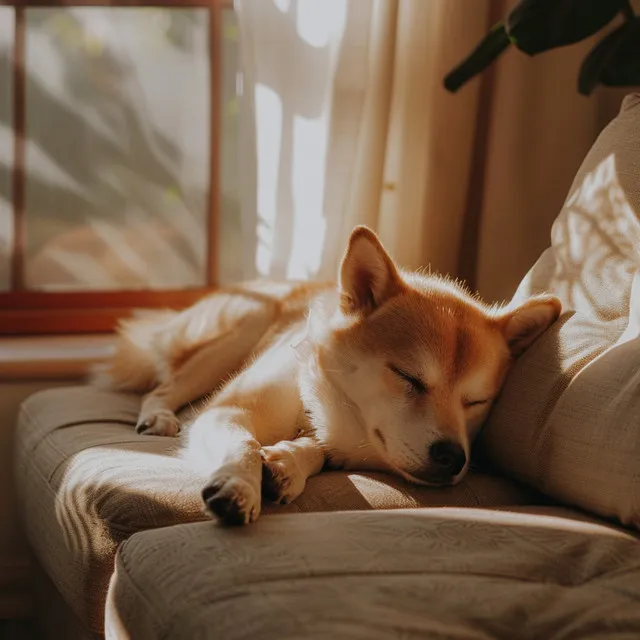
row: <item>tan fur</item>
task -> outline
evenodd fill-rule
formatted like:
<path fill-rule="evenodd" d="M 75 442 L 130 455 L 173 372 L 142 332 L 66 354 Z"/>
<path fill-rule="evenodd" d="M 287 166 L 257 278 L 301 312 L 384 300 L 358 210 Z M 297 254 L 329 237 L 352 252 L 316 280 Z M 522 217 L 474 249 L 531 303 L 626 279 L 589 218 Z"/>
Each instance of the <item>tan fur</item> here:
<path fill-rule="evenodd" d="M 521 354 L 560 315 L 560 302 L 552 296 L 537 296 L 516 309 L 488 307 L 451 280 L 399 271 L 372 231 L 360 226 L 353 231 L 340 269 L 339 284 L 253 282 L 218 292 L 184 311 L 148 315 L 123 323 L 115 356 L 99 368 L 95 382 L 117 389 L 145 392 L 137 430 L 149 435 L 177 435 L 180 429 L 175 413 L 183 405 L 211 393 L 211 397 L 185 432 L 182 455 L 209 478 L 202 491 L 207 510 L 227 523 L 245 524 L 258 518 L 262 496 L 281 502 L 293 500 L 303 491 L 306 479 L 326 466 L 359 469 L 375 469 L 396 473 L 411 482 L 433 485 L 456 484 L 467 471 L 471 444 L 502 386 L 513 358 Z"/>

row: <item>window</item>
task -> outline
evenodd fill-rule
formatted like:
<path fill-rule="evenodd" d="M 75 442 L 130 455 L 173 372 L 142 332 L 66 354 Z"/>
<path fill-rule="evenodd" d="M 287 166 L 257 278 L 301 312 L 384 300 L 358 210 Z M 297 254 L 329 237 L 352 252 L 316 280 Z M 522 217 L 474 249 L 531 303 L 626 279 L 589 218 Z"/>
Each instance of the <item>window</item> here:
<path fill-rule="evenodd" d="M 227 253 L 239 244 L 240 232 L 236 183 L 237 95 L 237 29 L 232 4 L 223 0 L 110 1 L 108 6 L 89 0 L 76 7 L 48 0 L 16 1 L 0 8 L 0 269 L 0 333 L 41 333 L 109 330 L 134 307 L 183 307 L 223 280 L 233 278 L 233 261 Z"/>

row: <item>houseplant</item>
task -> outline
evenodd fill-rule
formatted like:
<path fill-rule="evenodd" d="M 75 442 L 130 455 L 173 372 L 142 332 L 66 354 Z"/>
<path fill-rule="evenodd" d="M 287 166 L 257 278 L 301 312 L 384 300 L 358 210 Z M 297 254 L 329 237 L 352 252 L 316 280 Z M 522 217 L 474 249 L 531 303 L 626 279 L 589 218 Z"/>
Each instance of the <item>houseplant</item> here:
<path fill-rule="evenodd" d="M 579 42 L 605 29 L 620 15 L 623 19 L 621 23 L 606 34 L 590 51 L 581 66 L 578 78 L 578 92 L 588 96 L 598 84 L 609 86 L 629 86 L 640 85 L 640 16 L 635 14 L 630 0 L 520 0 L 489 32 L 470 54 L 445 77 L 444 84 L 447 90 L 454 92 L 491 64 L 511 45 L 531 56 L 556 48 Z"/>

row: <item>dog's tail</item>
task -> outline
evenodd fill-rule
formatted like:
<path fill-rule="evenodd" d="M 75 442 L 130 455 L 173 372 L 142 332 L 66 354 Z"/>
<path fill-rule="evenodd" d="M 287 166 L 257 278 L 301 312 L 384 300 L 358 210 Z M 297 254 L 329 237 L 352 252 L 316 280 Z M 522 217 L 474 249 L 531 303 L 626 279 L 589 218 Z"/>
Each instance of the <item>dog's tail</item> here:
<path fill-rule="evenodd" d="M 118 335 L 113 354 L 106 360 L 95 364 L 90 370 L 89 379 L 90 384 L 103 389 L 146 393 L 155 387 L 160 381 L 163 355 L 157 345 L 159 336 L 163 333 L 169 322 L 176 316 L 177 312 L 169 310 L 145 310 L 127 319 L 121 321 L 117 331 Z"/>

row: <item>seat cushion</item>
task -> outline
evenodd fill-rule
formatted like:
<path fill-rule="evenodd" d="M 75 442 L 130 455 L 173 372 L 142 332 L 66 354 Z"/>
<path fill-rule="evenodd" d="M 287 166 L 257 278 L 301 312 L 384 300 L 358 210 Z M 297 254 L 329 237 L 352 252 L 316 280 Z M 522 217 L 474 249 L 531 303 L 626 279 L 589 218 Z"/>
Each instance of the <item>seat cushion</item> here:
<path fill-rule="evenodd" d="M 523 480 L 561 502 L 572 504 L 604 517 L 614 517 L 626 525 L 640 527 L 640 220 L 640 93 L 626 97 L 620 113 L 600 135 L 577 174 L 567 200 L 552 229 L 551 244 L 522 282 L 513 300 L 517 304 L 534 293 L 551 292 L 562 298 L 564 314 L 516 363 L 483 431 L 482 443 L 490 460 L 507 475 Z"/>
<path fill-rule="evenodd" d="M 384 512 L 267 516 L 247 530 L 224 529 L 211 523 L 173 527 L 134 535 L 120 548 L 108 597 L 106 631 L 107 639 L 223 638 L 227 640 L 284 640 L 290 638 L 331 638 L 373 640 L 397 638 L 516 639 L 565 638 L 631 639 L 640 637 L 640 546 L 635 538 L 608 527 L 560 516 L 447 508 Z"/>
<path fill-rule="evenodd" d="M 139 531 L 205 519 L 200 497 L 203 480 L 177 456 L 178 439 L 137 435 L 133 429 L 138 415 L 139 398 L 135 395 L 108 393 L 87 386 L 43 391 L 29 398 L 22 406 L 17 429 L 17 479 L 26 531 L 40 561 L 75 612 L 93 630 L 102 630 L 105 597 L 117 546 L 132 534 Z M 374 473 L 366 474 L 331 472 L 311 478 L 303 495 L 288 506 L 266 505 L 265 512 L 278 513 L 384 509 L 443 505 L 484 506 L 534 503 L 544 501 L 538 493 L 491 473 L 472 473 L 457 487 L 437 490 L 407 484 L 398 478 Z"/>

